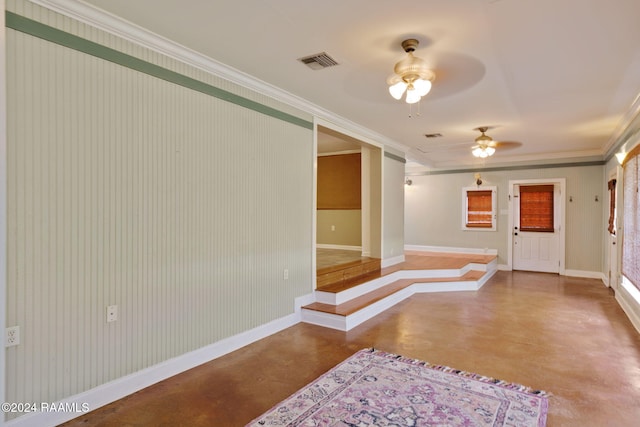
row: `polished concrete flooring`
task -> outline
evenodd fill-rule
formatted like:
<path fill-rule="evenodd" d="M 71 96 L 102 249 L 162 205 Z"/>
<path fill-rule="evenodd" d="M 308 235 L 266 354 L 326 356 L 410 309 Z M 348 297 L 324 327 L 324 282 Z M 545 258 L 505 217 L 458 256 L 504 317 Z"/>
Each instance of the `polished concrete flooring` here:
<path fill-rule="evenodd" d="M 68 426 L 242 426 L 360 349 L 371 347 L 552 392 L 547 426 L 594 426 L 631 427 L 640 425 L 640 337 L 614 299 L 613 292 L 598 280 L 570 278 L 550 274 L 500 271 L 477 292 L 417 294 L 348 332 L 341 332 L 307 324 L 299 324 L 71 421 Z"/>

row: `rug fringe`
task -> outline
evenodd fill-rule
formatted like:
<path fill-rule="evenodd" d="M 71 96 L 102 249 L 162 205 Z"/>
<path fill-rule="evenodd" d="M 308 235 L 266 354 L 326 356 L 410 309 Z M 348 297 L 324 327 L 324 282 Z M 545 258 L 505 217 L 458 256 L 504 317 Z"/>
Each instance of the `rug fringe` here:
<path fill-rule="evenodd" d="M 361 351 L 370 353 L 416 365 L 419 365 L 443 372 L 465 377 L 517 391 L 545 398 L 552 397 L 551 393 L 515 383 L 502 380 L 452 368 L 444 365 L 434 365 L 425 361 L 406 357 L 398 354 L 390 353 L 372 348 L 366 348 Z"/>

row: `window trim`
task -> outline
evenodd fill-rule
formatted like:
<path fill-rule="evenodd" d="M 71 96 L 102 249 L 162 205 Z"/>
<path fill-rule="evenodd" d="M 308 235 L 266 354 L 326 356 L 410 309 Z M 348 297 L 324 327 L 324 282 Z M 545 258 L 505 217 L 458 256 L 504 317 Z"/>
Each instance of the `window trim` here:
<path fill-rule="evenodd" d="M 461 194 L 461 229 L 464 231 L 497 231 L 497 186 L 482 186 L 484 187 L 475 186 L 473 187 L 463 187 Z M 467 196 L 468 192 L 485 192 L 487 191 L 491 191 L 491 226 L 467 226 L 468 212 Z"/>

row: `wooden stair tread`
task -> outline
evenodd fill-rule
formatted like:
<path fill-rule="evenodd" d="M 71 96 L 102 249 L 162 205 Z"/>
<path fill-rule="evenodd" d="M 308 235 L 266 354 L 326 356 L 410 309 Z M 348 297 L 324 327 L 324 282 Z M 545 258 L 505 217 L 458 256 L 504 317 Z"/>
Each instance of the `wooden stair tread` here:
<path fill-rule="evenodd" d="M 422 270 L 445 269 L 460 269 L 471 262 L 479 264 L 489 264 L 497 258 L 497 255 L 488 255 L 480 254 L 476 255 L 462 254 L 450 254 L 430 253 L 426 257 L 423 252 L 415 252 L 407 251 L 406 260 L 407 261 L 359 276 L 344 280 L 331 283 L 324 283 L 320 286 L 320 279 L 317 289 L 319 291 L 331 293 L 338 293 L 375 279 L 403 270 Z"/>
<path fill-rule="evenodd" d="M 397 271 L 406 270 L 420 270 L 443 269 L 460 269 L 470 263 L 485 264 L 489 264 L 497 258 L 497 255 L 475 254 L 435 253 L 425 252 L 405 251 L 405 261 L 382 269 L 381 274 L 386 275 Z"/>
<path fill-rule="evenodd" d="M 436 283 L 445 282 L 472 281 L 480 279 L 486 272 L 472 270 L 460 277 L 433 278 L 435 277 L 424 278 L 400 279 L 368 293 L 336 306 L 331 304 L 321 303 L 316 302 L 303 307 L 305 309 L 317 311 L 343 316 L 347 316 L 356 312 L 399 291 L 416 283 Z"/>

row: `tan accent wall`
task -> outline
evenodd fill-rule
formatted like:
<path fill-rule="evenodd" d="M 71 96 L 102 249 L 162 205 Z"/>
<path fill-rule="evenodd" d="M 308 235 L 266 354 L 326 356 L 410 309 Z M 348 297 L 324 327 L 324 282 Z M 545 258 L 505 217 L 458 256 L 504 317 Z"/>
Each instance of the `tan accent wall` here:
<path fill-rule="evenodd" d="M 334 210 L 339 209 L 361 209 L 361 156 L 358 152 L 349 154 L 344 154 L 318 157 L 317 182 L 317 209 L 321 210 L 326 209 Z"/>

